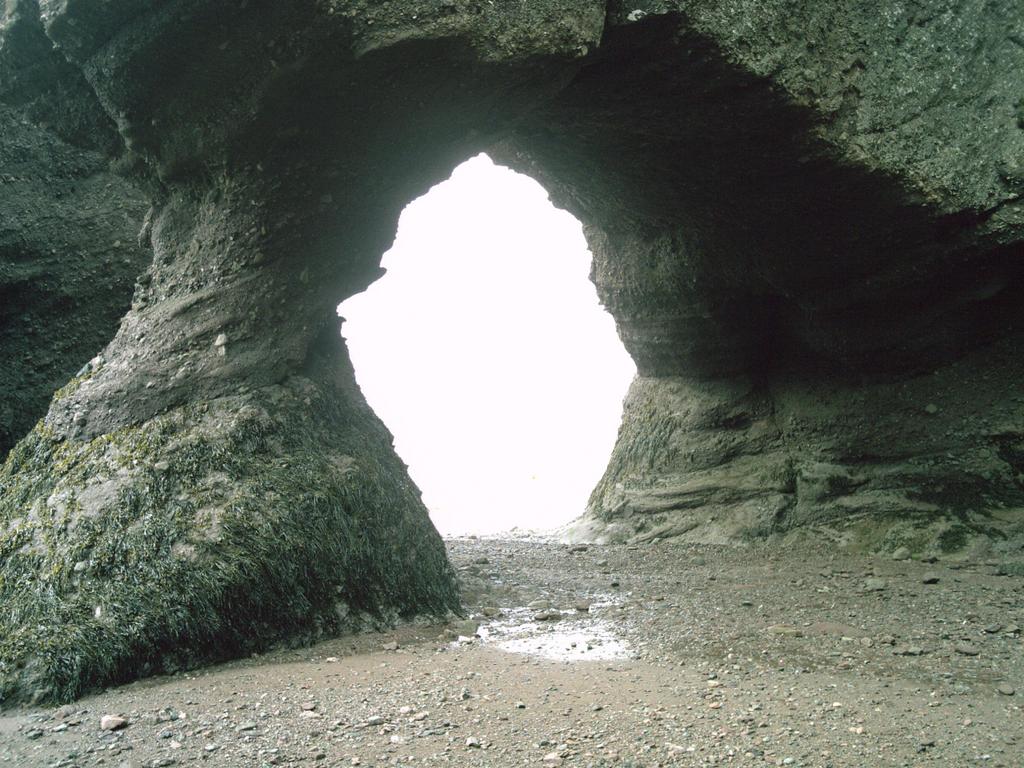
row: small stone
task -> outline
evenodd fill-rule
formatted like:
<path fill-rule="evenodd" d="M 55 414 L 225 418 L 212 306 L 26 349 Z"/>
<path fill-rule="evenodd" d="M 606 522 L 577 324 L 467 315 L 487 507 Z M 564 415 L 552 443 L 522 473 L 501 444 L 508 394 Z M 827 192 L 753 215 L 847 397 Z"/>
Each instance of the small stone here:
<path fill-rule="evenodd" d="M 574 607 L 577 612 L 585 613 L 589 612 L 591 607 L 591 603 L 585 600 L 581 600 L 576 602 Z"/>
<path fill-rule="evenodd" d="M 556 752 L 551 752 L 544 755 L 543 762 L 550 764 L 558 764 L 562 762 L 562 757 Z"/>
<path fill-rule="evenodd" d="M 938 413 L 939 409 L 937 405 L 933 403 L 928 403 L 924 408 L 925 412 L 930 415 L 934 415 Z"/>
<path fill-rule="evenodd" d="M 214 347 L 223 347 L 227 345 L 228 339 L 227 335 L 221 332 L 216 338 L 214 342 Z"/>
<path fill-rule="evenodd" d="M 892 652 L 893 654 L 899 656 L 913 656 L 915 657 L 923 655 L 925 653 L 924 649 L 918 646 L 902 646 L 895 648 Z"/>
<path fill-rule="evenodd" d="M 473 637 L 477 635 L 479 628 L 479 623 L 471 620 L 465 620 L 457 622 L 451 624 L 451 630 L 458 636 Z"/>
<path fill-rule="evenodd" d="M 495 607 L 491 606 L 486 606 L 481 609 L 481 613 L 484 617 L 491 618 L 497 617 L 501 615 L 501 610 Z"/>
<path fill-rule="evenodd" d="M 252 731 L 257 729 L 257 724 L 253 721 L 247 721 L 240 724 L 236 729 L 239 732 L 243 732 Z"/>
<path fill-rule="evenodd" d="M 904 561 L 910 559 L 911 555 L 910 550 L 906 547 L 901 546 L 895 550 L 892 554 L 892 559 L 896 561 Z"/>
<path fill-rule="evenodd" d="M 128 722 L 126 718 L 114 715 L 105 715 L 101 718 L 100 727 L 102 731 L 115 731 L 123 729 L 128 726 Z"/>
<path fill-rule="evenodd" d="M 866 591 L 875 592 L 884 591 L 887 587 L 887 583 L 884 579 L 876 577 L 870 577 L 865 580 L 863 586 Z"/>
<path fill-rule="evenodd" d="M 518 709 L 523 709 L 527 708 L 525 703 L 521 701 L 517 701 L 515 704 L 515 708 Z"/>
<path fill-rule="evenodd" d="M 545 610 L 534 614 L 533 619 L 536 621 L 558 621 L 561 617 L 561 613 L 556 610 Z"/>
<path fill-rule="evenodd" d="M 769 634 L 790 637 L 803 637 L 803 632 L 795 626 L 779 624 L 769 626 L 766 630 Z"/>
<path fill-rule="evenodd" d="M 303 702 L 300 706 L 301 710 L 306 711 L 313 711 L 317 709 L 317 702 L 310 700 Z"/>
<path fill-rule="evenodd" d="M 933 572 L 926 572 L 922 577 L 922 583 L 927 585 L 928 584 L 934 584 L 939 583 L 940 579 L 939 575 Z"/>
<path fill-rule="evenodd" d="M 470 748 L 475 748 L 479 749 L 482 745 L 479 739 L 475 737 L 468 737 L 465 742 L 465 745 Z"/>
<path fill-rule="evenodd" d="M 399 647 L 398 641 L 389 641 L 382 644 L 382 649 L 385 651 L 397 651 Z"/>
<path fill-rule="evenodd" d="M 997 686 L 997 692 L 1002 695 L 1007 696 L 1015 696 L 1015 688 L 1007 683 L 1002 683 Z"/>
<path fill-rule="evenodd" d="M 1003 629 L 1003 625 L 997 622 L 997 623 L 990 624 L 984 627 L 983 631 L 989 634 L 997 634 Z"/>
<path fill-rule="evenodd" d="M 378 715 L 376 715 L 368 718 L 366 722 L 370 726 L 378 726 L 382 725 L 385 721 L 383 717 Z"/>
<path fill-rule="evenodd" d="M 954 649 L 956 653 L 967 656 L 977 656 L 980 654 L 980 650 L 975 646 L 967 642 L 962 642 L 955 645 Z"/>

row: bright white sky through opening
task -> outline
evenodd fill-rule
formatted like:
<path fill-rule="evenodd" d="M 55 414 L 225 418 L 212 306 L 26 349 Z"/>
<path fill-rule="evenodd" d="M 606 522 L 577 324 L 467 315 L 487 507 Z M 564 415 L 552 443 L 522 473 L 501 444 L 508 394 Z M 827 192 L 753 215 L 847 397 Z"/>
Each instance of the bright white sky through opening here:
<path fill-rule="evenodd" d="M 434 522 L 442 534 L 493 533 L 513 529 L 551 529 L 582 515 L 588 497 L 607 464 L 621 417 L 622 401 L 636 368 L 618 338 L 611 316 L 601 307 L 589 276 L 591 258 L 578 220 L 553 206 L 538 182 L 493 163 L 485 154 L 459 165 L 452 177 L 409 205 L 402 214 L 394 247 L 382 257 L 388 274 L 338 307 L 358 381 L 371 407 L 394 434 L 396 448 L 422 492 Z"/>

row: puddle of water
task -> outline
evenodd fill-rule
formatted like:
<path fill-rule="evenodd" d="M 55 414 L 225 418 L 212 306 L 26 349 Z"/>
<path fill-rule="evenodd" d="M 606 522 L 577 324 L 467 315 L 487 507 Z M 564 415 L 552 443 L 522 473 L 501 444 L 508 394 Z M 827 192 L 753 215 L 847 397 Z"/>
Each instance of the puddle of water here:
<path fill-rule="evenodd" d="M 523 608 L 511 610 L 502 618 L 481 626 L 478 632 L 482 643 L 491 644 L 504 651 L 560 661 L 599 661 L 627 659 L 633 655 L 632 650 L 609 621 L 575 613 L 563 611 L 561 621 L 533 621 L 533 615 L 537 612 Z"/>

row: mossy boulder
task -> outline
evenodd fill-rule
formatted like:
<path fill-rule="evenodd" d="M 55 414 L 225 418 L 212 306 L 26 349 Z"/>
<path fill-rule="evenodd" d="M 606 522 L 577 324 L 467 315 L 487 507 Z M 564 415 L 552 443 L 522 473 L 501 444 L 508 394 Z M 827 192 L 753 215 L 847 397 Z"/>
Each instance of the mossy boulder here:
<path fill-rule="evenodd" d="M 294 376 L 279 385 L 172 410 L 156 419 L 86 441 L 57 439 L 42 422 L 11 454 L 0 472 L 0 695 L 0 706 L 20 701 L 66 701 L 103 685 L 262 650 L 279 642 L 303 643 L 371 623 L 422 613 L 440 615 L 459 609 L 455 582 L 442 545 L 414 488 L 390 448 L 390 435 L 360 401 L 349 370 L 327 375 L 325 365 L 315 377 Z"/>

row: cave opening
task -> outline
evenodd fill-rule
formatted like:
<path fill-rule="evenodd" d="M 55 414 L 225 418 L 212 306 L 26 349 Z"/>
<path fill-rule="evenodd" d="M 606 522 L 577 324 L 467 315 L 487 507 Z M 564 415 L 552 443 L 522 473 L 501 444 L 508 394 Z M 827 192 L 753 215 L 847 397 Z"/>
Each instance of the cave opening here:
<path fill-rule="evenodd" d="M 463 163 L 444 181 L 405 208 L 394 244 L 381 261 L 386 273 L 365 291 L 344 301 L 338 309 L 359 385 L 372 408 L 393 433 L 397 452 L 406 463 L 441 534 L 452 535 L 553 528 L 579 517 L 609 458 L 618 429 L 623 399 L 636 370 L 590 280 L 591 256 L 579 220 L 554 206 L 537 181 L 499 165 L 483 153 Z"/>

